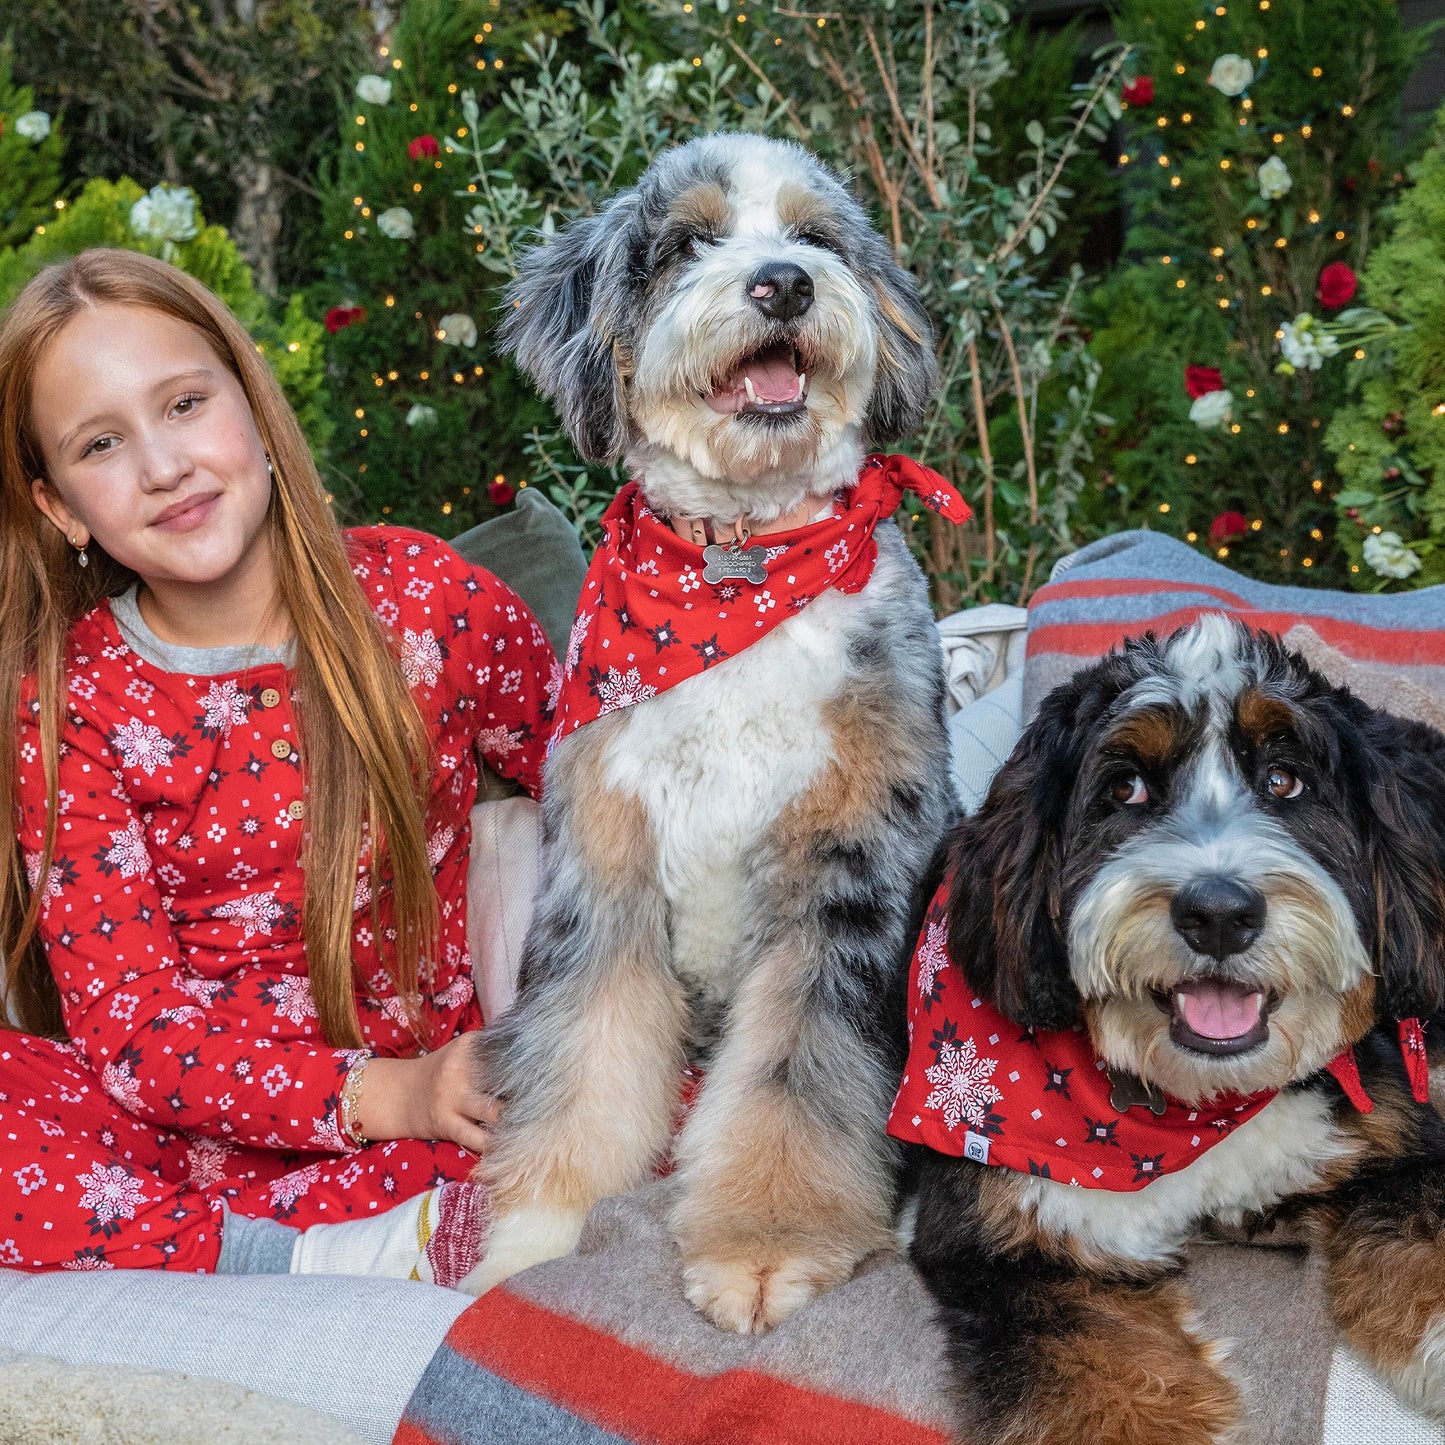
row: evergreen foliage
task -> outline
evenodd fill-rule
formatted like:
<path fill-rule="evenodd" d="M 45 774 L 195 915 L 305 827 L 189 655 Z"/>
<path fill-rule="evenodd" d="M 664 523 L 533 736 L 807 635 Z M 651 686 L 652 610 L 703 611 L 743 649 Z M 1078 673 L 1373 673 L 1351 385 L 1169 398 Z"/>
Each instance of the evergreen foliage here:
<path fill-rule="evenodd" d="M 317 308 L 327 310 L 336 427 L 331 460 L 355 520 L 396 522 L 451 536 L 494 513 L 525 473 L 524 439 L 549 416 L 531 389 L 490 346 L 499 286 L 506 276 L 486 266 L 485 239 L 468 219 L 477 199 L 467 155 L 450 145 L 493 145 L 510 146 L 517 122 L 496 100 L 509 78 L 505 65 L 537 31 L 561 31 L 555 11 L 542 6 L 494 6 L 487 0 L 408 0 L 394 29 L 373 59 L 373 81 L 361 89 L 388 99 L 366 101 L 356 90 L 366 71 L 347 77 L 337 160 L 322 175 L 323 213 L 331 244 L 325 260 L 326 279 L 311 292 Z M 463 90 L 480 98 L 470 121 L 461 109 Z M 454 317 L 450 336 L 441 323 Z"/>
<path fill-rule="evenodd" d="M 1100 532 L 1141 524 L 1172 531 L 1261 578 L 1343 586 L 1348 564 L 1335 539 L 1330 495 L 1341 486 L 1323 437 L 1329 418 L 1347 400 L 1343 365 L 1290 365 L 1297 319 L 1337 316 L 1320 298 L 1321 272 L 1334 262 L 1360 268 L 1373 238 L 1374 217 L 1398 179 L 1394 142 L 1400 93 L 1420 50 L 1419 39 L 1403 31 L 1393 0 L 1250 0 L 1201 6 L 1196 0 L 1120 0 L 1117 32 L 1138 48 L 1138 69 L 1152 78 L 1154 98 L 1129 110 L 1119 156 L 1136 221 L 1128 236 L 1128 259 L 1091 298 L 1092 352 L 1104 372 L 1099 404 L 1115 421 L 1095 444 L 1097 479 L 1084 498 L 1090 524 Z M 1202 404 L 1185 389 L 1185 367 L 1215 368 L 1227 397 Z"/>
<path fill-rule="evenodd" d="M 1350 558 L 1350 578 L 1357 586 L 1380 589 L 1397 580 L 1410 587 L 1445 582 L 1445 111 L 1437 116 L 1430 148 L 1411 172 L 1411 180 L 1390 217 L 1390 237 L 1375 247 L 1361 279 L 1364 299 L 1397 323 L 1378 338 L 1365 341 L 1366 358 L 1352 364 L 1360 384 L 1355 400 L 1336 415 L 1325 436 L 1346 487 L 1334 498 L 1341 513 L 1340 536 Z M 1379 554 L 1370 536 L 1396 536 L 1421 564 L 1417 567 L 1401 552 Z"/>
<path fill-rule="evenodd" d="M 46 116 L 47 134 L 38 141 L 15 127 L 19 118 L 36 113 L 35 100 L 31 87 L 15 84 L 13 77 L 13 53 L 10 45 L 0 40 L 0 247 L 17 244 L 48 220 L 57 200 L 64 206 L 61 168 L 65 147 L 60 128 Z"/>

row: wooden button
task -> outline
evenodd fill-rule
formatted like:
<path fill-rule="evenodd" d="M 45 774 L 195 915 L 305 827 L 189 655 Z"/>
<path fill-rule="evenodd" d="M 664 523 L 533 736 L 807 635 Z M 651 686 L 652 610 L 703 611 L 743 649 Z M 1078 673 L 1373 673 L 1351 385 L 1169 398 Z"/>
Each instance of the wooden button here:
<path fill-rule="evenodd" d="M 293 750 L 292 746 L 286 739 L 276 739 L 271 746 L 271 750 L 276 758 L 283 759 L 289 758 Z"/>
<path fill-rule="evenodd" d="M 303 818 L 305 814 L 305 803 L 300 800 L 294 800 L 287 806 L 287 813 L 292 819 L 299 820 Z"/>
<path fill-rule="evenodd" d="M 273 688 L 267 688 L 262 691 L 260 697 L 263 706 L 268 709 L 273 708 L 279 704 L 281 696 L 278 690 Z"/>

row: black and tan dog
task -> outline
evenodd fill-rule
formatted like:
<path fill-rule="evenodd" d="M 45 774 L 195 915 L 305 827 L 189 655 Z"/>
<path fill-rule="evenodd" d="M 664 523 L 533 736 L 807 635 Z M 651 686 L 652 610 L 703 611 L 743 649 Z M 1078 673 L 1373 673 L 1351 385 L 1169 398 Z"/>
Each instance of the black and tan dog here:
<path fill-rule="evenodd" d="M 1413 1406 L 1445 1418 L 1445 1125 L 1427 1102 L 1420 1018 L 1440 1009 L 1445 974 L 1445 736 L 1372 709 L 1321 678 L 1271 636 L 1212 615 L 1165 640 L 1135 639 L 1051 694 L 951 851 L 952 883 L 939 892 L 914 963 L 911 1061 L 890 1129 L 924 1148 L 913 1253 L 946 1328 L 964 1439 L 1001 1445 L 1207 1445 L 1235 1438 L 1241 1404 L 1215 1343 L 1198 1333 L 1180 1276 L 1182 1247 L 1203 1229 L 1294 1234 L 1324 1254 L 1337 1325 Z"/>

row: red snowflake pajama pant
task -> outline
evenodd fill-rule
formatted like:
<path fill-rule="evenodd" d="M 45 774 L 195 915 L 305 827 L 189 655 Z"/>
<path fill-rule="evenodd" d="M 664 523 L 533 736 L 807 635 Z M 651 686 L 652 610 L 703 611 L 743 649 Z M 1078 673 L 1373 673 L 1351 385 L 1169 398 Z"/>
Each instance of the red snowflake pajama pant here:
<path fill-rule="evenodd" d="M 468 1178 L 478 1158 L 455 1144 L 414 1140 L 388 1141 L 348 1155 L 276 1151 L 232 1145 L 222 1140 L 169 1131 L 125 1112 L 106 1095 L 70 1046 L 11 1032 L 0 1032 L 0 1266 L 33 1271 L 52 1269 L 154 1268 L 211 1273 L 219 1255 L 223 1203 L 242 1216 L 271 1218 L 298 1228 L 377 1214 L 440 1183 Z"/>

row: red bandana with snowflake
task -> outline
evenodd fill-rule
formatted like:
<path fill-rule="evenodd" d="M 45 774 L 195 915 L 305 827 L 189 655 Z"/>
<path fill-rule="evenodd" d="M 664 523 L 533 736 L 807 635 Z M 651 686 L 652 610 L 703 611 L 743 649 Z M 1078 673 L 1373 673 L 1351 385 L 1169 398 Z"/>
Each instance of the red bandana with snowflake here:
<path fill-rule="evenodd" d="M 765 579 L 758 583 L 735 577 L 707 581 L 702 547 L 680 537 L 644 503 L 637 481 L 625 485 L 602 518 L 603 539 L 589 567 L 568 646 L 551 747 L 589 721 L 651 697 L 732 657 L 830 588 L 850 594 L 861 590 L 870 579 L 877 553 L 874 529 L 894 513 L 906 492 L 914 492 L 926 507 L 959 524 L 973 514 L 958 492 L 939 474 L 903 456 L 873 455 L 866 460 L 856 483 L 835 502 L 832 516 L 799 528 L 758 538 L 748 546 L 764 550 Z"/>
<path fill-rule="evenodd" d="M 1223 1096 L 1196 1108 L 1164 1096 L 1161 1115 L 1142 1102 L 1116 1110 L 1110 1097 L 1115 1088 L 1084 1027 L 1047 1032 L 1020 1027 L 975 995 L 947 955 L 948 882 L 930 903 L 912 965 L 909 986 L 909 1058 L 887 1127 L 890 1136 L 944 1153 L 1081 1186 L 1116 1191 L 1138 1191 L 1158 1177 L 1184 1168 L 1271 1102 L 1275 1092 Z M 1413 1019 L 1400 1023 L 1401 1048 L 1415 1097 L 1424 1103 L 1428 1086 L 1421 1024 Z M 1356 1108 L 1367 1113 L 1374 1107 L 1362 1087 L 1352 1051 L 1347 1050 L 1328 1066 Z"/>

